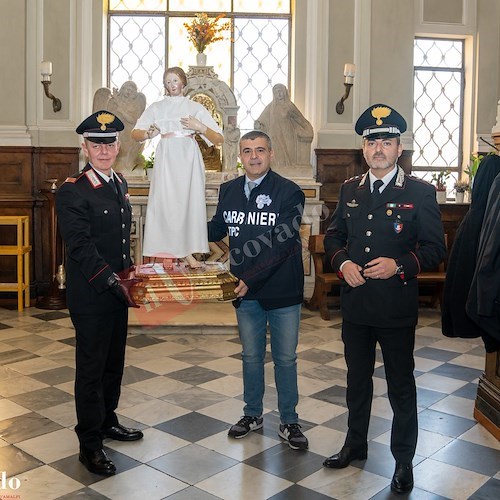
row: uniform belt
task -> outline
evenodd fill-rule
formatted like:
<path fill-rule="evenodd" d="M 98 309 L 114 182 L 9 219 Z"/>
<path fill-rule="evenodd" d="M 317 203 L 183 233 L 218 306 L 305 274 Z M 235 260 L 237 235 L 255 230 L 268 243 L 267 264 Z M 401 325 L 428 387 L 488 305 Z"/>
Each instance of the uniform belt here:
<path fill-rule="evenodd" d="M 163 139 L 176 138 L 191 138 L 195 136 L 195 133 L 189 134 L 180 134 L 174 131 L 175 132 L 170 132 L 163 134 L 161 134 L 161 138 Z"/>

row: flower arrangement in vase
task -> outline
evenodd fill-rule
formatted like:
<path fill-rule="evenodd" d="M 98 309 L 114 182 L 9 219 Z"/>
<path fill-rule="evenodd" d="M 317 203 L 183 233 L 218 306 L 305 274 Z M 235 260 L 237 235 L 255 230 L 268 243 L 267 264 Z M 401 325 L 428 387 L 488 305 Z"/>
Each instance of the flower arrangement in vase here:
<path fill-rule="evenodd" d="M 207 46 L 217 41 L 224 39 L 223 32 L 231 29 L 231 22 L 219 23 L 219 20 L 226 16 L 224 14 L 220 14 L 214 18 L 209 18 L 206 13 L 197 13 L 195 18 L 189 23 L 183 23 L 188 33 L 188 39 L 194 46 L 198 53 L 197 55 L 203 54 Z M 198 64 L 204 60 L 206 63 L 206 55 L 205 58 L 201 58 L 197 57 L 197 65 L 203 65 L 205 64 Z"/>
<path fill-rule="evenodd" d="M 470 190 L 470 185 L 468 180 L 457 180 L 454 185 L 454 189 L 456 193 L 456 196 L 455 201 L 458 203 L 463 203 L 465 194 L 467 192 Z"/>

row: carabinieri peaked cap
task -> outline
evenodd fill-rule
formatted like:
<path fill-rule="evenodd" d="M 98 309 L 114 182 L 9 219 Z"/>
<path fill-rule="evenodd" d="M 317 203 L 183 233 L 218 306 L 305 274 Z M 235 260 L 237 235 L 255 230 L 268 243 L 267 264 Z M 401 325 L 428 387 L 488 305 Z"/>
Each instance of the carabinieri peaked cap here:
<path fill-rule="evenodd" d="M 366 109 L 359 118 L 356 123 L 355 128 L 356 133 L 366 139 L 390 138 L 399 136 L 407 130 L 407 124 L 404 118 L 393 108 L 385 104 L 375 104 Z"/>
<path fill-rule="evenodd" d="M 76 128 L 76 133 L 81 135 L 90 141 L 96 143 L 112 143 L 117 140 L 118 133 L 124 129 L 124 124 L 116 115 L 106 110 L 99 110 L 88 117 Z"/>

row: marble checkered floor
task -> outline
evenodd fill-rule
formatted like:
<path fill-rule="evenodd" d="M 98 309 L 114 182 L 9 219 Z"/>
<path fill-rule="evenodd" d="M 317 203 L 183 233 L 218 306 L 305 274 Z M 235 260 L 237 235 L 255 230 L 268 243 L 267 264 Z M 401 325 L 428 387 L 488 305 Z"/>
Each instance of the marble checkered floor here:
<path fill-rule="evenodd" d="M 132 443 L 105 441 L 106 450 L 117 466 L 118 474 L 108 478 L 93 475 L 78 463 L 78 445 L 73 429 L 75 422 L 73 392 L 75 339 L 67 311 L 46 311 L 30 308 L 22 313 L 0 308 L 0 488 L 0 498 L 27 500 L 72 499 L 166 499 L 185 500 L 232 499 L 380 499 L 391 498 L 390 484 L 394 463 L 388 447 L 391 417 L 381 356 L 376 367 L 368 460 L 355 462 L 339 472 L 322 468 L 323 458 L 340 449 L 346 432 L 345 369 L 338 311 L 330 322 L 322 321 L 319 315 L 304 309 L 298 355 L 301 424 L 311 446 L 307 452 L 292 451 L 277 435 L 278 419 L 272 364 L 268 361 L 264 429 L 239 440 L 229 440 L 227 430 L 242 414 L 242 386 L 239 342 L 230 321 L 218 331 L 212 329 L 209 334 L 159 333 L 158 325 L 129 336 L 121 403 L 118 411 L 123 424 L 144 429 L 144 440 Z M 480 341 L 445 339 L 440 333 L 438 312 L 422 309 L 415 350 L 419 408 L 419 442 L 414 462 L 415 486 L 410 498 L 427 499 L 500 499 L 500 443 L 475 422 L 472 415 L 477 382 L 483 368 L 484 350 Z M 20 487 L 9 491 L 8 484 Z"/>

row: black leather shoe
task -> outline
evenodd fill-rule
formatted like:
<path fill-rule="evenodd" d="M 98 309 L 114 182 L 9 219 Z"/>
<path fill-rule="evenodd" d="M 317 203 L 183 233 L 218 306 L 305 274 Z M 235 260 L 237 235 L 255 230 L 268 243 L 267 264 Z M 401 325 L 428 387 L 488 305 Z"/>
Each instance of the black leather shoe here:
<path fill-rule="evenodd" d="M 332 468 L 339 469 L 347 467 L 351 461 L 356 460 L 365 460 L 367 457 L 367 449 L 353 449 L 344 445 L 339 453 L 335 454 L 328 458 L 323 462 L 323 466 L 328 468 Z"/>
<path fill-rule="evenodd" d="M 405 464 L 397 462 L 396 465 L 395 472 L 392 479 L 391 486 L 391 490 L 396 493 L 406 493 L 410 492 L 413 488 L 414 484 L 412 468 L 412 464 Z"/>
<path fill-rule="evenodd" d="M 138 440 L 143 438 L 143 434 L 140 430 L 136 429 L 127 428 L 119 424 L 102 430 L 103 437 L 112 439 L 120 441 L 133 441 Z"/>
<path fill-rule="evenodd" d="M 79 454 L 79 460 L 90 472 L 101 475 L 109 476 L 115 474 L 116 468 L 114 464 L 107 456 L 103 449 L 95 450 L 89 450 L 82 447 Z"/>

